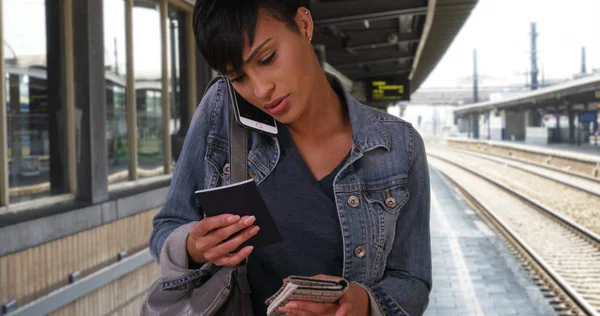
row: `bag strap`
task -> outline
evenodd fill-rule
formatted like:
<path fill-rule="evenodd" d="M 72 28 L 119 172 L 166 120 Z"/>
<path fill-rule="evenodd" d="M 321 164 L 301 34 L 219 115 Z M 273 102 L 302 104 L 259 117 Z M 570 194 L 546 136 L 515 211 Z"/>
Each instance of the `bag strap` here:
<path fill-rule="evenodd" d="M 234 117 L 234 111 L 232 102 L 229 102 L 229 139 L 230 171 L 230 183 L 242 182 L 248 178 L 248 164 L 247 160 L 248 154 L 248 133 L 246 129 L 238 125 Z"/>
<path fill-rule="evenodd" d="M 248 178 L 247 162 L 248 150 L 248 134 L 247 130 L 237 124 L 234 115 L 233 103 L 228 99 L 229 130 L 228 135 L 230 170 L 230 182 L 233 183 L 244 181 Z M 228 80 L 225 76 L 219 75 L 212 79 L 206 87 L 205 94 L 211 86 L 220 80 Z M 229 98 L 229 94 L 227 93 L 227 98 Z"/>
<path fill-rule="evenodd" d="M 248 156 L 248 131 L 242 127 L 238 125 L 235 119 L 234 114 L 233 102 L 229 98 L 229 94 L 227 91 L 229 125 L 228 142 L 229 150 L 230 172 L 230 183 L 242 182 L 248 178 L 247 158 Z M 237 284 L 237 289 L 241 295 L 241 302 L 245 307 L 246 311 L 252 311 L 252 303 L 249 295 L 251 292 L 247 276 L 247 271 L 248 257 L 244 262 L 235 267 L 236 271 L 235 280 Z M 212 79 L 208 85 L 205 92 L 215 83 L 221 80 L 229 80 L 224 76 L 220 75 Z"/>

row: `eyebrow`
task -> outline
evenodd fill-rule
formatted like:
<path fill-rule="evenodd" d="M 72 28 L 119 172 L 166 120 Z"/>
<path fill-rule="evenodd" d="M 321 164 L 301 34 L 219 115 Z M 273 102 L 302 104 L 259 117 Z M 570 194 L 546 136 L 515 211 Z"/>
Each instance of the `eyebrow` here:
<path fill-rule="evenodd" d="M 268 44 L 273 38 L 269 38 L 259 45 L 253 50 L 249 56 L 244 62 L 244 64 L 246 64 L 250 62 L 259 52 L 262 48 Z M 232 69 L 224 72 L 224 74 L 229 74 L 237 72 L 236 71 Z"/>

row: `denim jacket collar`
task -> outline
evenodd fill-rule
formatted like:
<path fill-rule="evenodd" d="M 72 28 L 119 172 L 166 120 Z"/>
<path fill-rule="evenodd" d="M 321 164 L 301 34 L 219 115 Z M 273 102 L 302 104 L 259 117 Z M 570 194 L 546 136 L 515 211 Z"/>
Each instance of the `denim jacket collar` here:
<path fill-rule="evenodd" d="M 327 77 L 330 84 L 338 94 L 343 95 L 346 104 L 348 108 L 352 131 L 353 140 L 355 148 L 361 153 L 366 152 L 378 147 L 382 147 L 389 151 L 391 148 L 392 139 L 390 134 L 380 121 L 363 105 L 354 98 L 343 86 L 339 79 L 327 72 Z"/>

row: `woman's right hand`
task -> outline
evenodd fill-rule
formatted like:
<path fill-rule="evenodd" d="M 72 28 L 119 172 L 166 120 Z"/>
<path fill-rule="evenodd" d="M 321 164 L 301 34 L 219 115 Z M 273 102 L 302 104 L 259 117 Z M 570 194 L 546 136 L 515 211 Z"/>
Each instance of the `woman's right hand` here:
<path fill-rule="evenodd" d="M 188 236 L 186 246 L 189 256 L 195 263 L 200 265 L 210 261 L 218 266 L 236 266 L 251 254 L 253 250 L 253 246 L 246 246 L 237 253 L 233 253 L 238 247 L 249 239 L 257 234 L 260 229 L 257 225 L 252 225 L 255 221 L 255 216 L 246 216 L 241 218 L 237 215 L 227 214 L 205 218 L 193 226 Z"/>

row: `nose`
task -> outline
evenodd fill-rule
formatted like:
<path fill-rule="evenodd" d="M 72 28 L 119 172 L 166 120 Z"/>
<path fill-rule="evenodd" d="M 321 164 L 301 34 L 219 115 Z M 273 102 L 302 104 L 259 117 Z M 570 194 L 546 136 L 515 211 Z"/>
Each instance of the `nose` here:
<path fill-rule="evenodd" d="M 254 81 L 253 87 L 254 91 L 254 94 L 259 98 L 264 100 L 268 100 L 270 99 L 270 95 L 272 92 L 274 88 L 274 83 L 266 78 L 260 76 L 256 76 L 253 81 Z"/>

